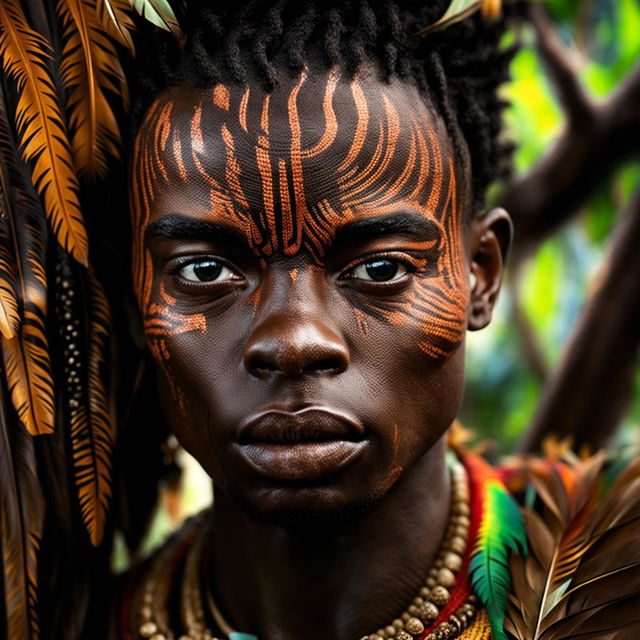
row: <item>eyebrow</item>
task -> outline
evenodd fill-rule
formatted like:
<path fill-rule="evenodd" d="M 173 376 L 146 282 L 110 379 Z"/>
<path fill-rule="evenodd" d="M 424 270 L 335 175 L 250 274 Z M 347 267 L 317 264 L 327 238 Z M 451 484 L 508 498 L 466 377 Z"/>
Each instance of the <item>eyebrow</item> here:
<path fill-rule="evenodd" d="M 397 213 L 356 220 L 345 224 L 337 230 L 333 244 L 351 244 L 355 242 L 362 242 L 383 236 L 400 235 L 406 235 L 423 240 L 438 240 L 441 236 L 440 228 L 433 222 L 427 219 L 423 214 L 412 211 L 403 211 Z"/>
<path fill-rule="evenodd" d="M 150 224 L 145 231 L 145 243 L 154 238 L 171 239 L 193 239 L 209 241 L 224 244 L 246 245 L 247 241 L 243 233 L 235 228 L 210 221 L 198 220 L 183 214 L 171 213 Z"/>

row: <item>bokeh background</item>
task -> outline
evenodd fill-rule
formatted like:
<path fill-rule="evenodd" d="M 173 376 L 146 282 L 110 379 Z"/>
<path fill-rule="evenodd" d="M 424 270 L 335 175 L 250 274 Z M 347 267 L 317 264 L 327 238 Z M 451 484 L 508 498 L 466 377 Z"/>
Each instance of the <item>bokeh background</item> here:
<path fill-rule="evenodd" d="M 463 425 L 474 432 L 474 439 L 490 457 L 510 453 L 533 418 L 543 386 L 561 357 L 563 349 L 598 278 L 615 225 L 624 212 L 634 190 L 640 186 L 640 160 L 622 161 L 609 180 L 604 181 L 576 218 L 545 240 L 519 267 L 516 273 L 510 269 L 491 325 L 483 331 L 469 334 L 467 341 L 467 390 L 460 418 Z M 577 73 L 590 94 L 604 100 L 640 60 L 640 0 L 544 0 L 555 28 Z M 504 88 L 504 97 L 509 103 L 506 115 L 509 137 L 516 143 L 515 164 L 517 174 L 526 174 L 549 149 L 565 125 L 566 119 L 535 45 L 535 31 L 527 24 L 506 35 L 505 47 L 518 40 L 520 48 L 511 66 L 512 80 Z M 156 546 L 189 515 L 207 506 L 211 500 L 210 480 L 191 457 L 179 450 L 175 460 L 183 471 L 181 483 L 163 488 L 160 505 L 145 544 L 147 550 Z M 640 423 L 640 366 L 636 366 L 634 391 L 629 410 L 615 436 L 615 447 L 637 443 Z M 122 541 L 115 548 L 114 563 L 117 569 L 125 566 L 127 561 Z M 492 204 L 500 203 L 501 193 L 497 188 L 491 195 Z"/>

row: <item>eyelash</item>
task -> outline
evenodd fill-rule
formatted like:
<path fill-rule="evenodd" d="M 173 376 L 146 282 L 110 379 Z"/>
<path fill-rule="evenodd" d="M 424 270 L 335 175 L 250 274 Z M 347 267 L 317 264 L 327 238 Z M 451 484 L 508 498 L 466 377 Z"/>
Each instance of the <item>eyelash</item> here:
<path fill-rule="evenodd" d="M 384 260 L 396 262 L 403 266 L 406 270 L 408 274 L 414 274 L 424 270 L 428 261 L 424 258 L 418 258 L 406 253 L 388 252 L 368 255 L 349 264 L 341 273 L 339 280 L 348 282 L 359 281 L 358 286 L 367 286 L 380 288 L 396 286 L 400 283 L 404 283 L 404 276 L 396 280 L 375 282 L 377 281 L 360 279 L 348 274 L 354 271 L 358 267 L 377 260 L 383 261 Z"/>
<path fill-rule="evenodd" d="M 371 254 L 358 259 L 345 267 L 337 279 L 344 284 L 377 291 L 396 289 L 406 283 L 407 275 L 414 274 L 424 270 L 427 263 L 427 259 L 414 257 L 406 253 L 389 252 Z M 167 268 L 167 273 L 176 280 L 182 287 L 197 288 L 204 288 L 221 287 L 238 284 L 244 278 L 238 274 L 237 270 L 224 260 L 215 255 L 202 255 L 176 258 L 174 263 Z M 386 281 L 378 281 L 361 278 L 352 275 L 356 268 L 378 260 L 395 262 L 406 269 L 406 273 L 397 278 Z M 181 270 L 190 265 L 209 262 L 217 262 L 236 276 L 219 281 L 201 282 L 190 280 L 180 275 Z"/>
<path fill-rule="evenodd" d="M 184 287 L 195 288 L 206 288 L 236 285 L 243 280 L 235 267 L 233 267 L 224 260 L 215 255 L 201 255 L 197 256 L 181 257 L 175 259 L 175 262 L 167 268 L 167 272 L 171 277 L 175 278 L 180 285 Z M 217 281 L 212 281 L 208 282 L 204 281 L 200 282 L 188 279 L 180 275 L 180 272 L 188 266 L 207 262 L 214 262 L 218 263 L 233 273 L 235 277 Z"/>

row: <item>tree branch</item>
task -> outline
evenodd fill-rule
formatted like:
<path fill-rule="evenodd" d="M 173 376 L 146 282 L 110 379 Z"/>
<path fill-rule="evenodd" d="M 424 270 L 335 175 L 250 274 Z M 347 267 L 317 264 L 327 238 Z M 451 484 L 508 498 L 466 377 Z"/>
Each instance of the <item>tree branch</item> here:
<path fill-rule="evenodd" d="M 527 14 L 535 30 L 538 50 L 566 116 L 566 126 L 552 146 L 529 172 L 509 185 L 503 194 L 501 204 L 510 212 L 515 224 L 514 257 L 517 260 L 532 250 L 544 239 L 578 212 L 597 189 L 621 164 L 633 156 L 640 156 L 640 65 L 630 72 L 618 88 L 603 102 L 595 102 L 588 96 L 569 59 L 569 54 L 560 41 L 544 9 L 539 4 L 528 4 Z"/>
<path fill-rule="evenodd" d="M 636 361 L 640 343 L 640 253 L 637 246 L 640 235 L 640 186 L 634 196 L 626 214 L 617 226 L 603 270 L 600 275 L 598 288 L 588 302 L 579 322 L 575 327 L 558 366 L 546 385 L 536 414 L 519 447 L 521 451 L 539 451 L 543 438 L 553 432 L 561 437 L 572 436 L 576 448 L 586 444 L 595 449 L 605 446 L 622 420 L 632 395 Z"/>

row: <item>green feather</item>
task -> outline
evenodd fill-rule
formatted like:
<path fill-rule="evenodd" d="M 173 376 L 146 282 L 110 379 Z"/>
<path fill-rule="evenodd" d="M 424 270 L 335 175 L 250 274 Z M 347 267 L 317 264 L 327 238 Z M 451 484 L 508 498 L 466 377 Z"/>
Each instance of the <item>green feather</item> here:
<path fill-rule="evenodd" d="M 474 591 L 486 608 L 493 634 L 495 640 L 508 640 L 503 628 L 510 584 L 510 577 L 508 559 L 510 551 L 518 553 L 526 552 L 527 542 L 523 517 L 517 504 L 497 480 L 489 480 L 485 486 L 485 499 L 482 519 L 469 567 L 471 581 Z"/>

